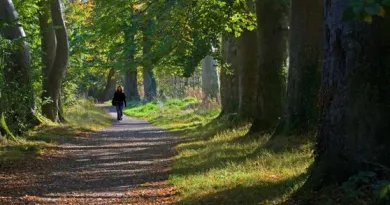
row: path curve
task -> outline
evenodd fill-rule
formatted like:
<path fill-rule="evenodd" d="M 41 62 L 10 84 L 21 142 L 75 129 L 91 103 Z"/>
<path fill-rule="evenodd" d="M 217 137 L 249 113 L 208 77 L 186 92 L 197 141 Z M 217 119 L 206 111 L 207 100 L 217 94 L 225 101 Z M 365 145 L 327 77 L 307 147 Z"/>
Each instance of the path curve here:
<path fill-rule="evenodd" d="M 173 134 L 156 127 L 145 121 L 125 116 L 122 121 L 116 121 L 115 109 L 110 106 L 104 106 L 110 113 L 113 119 L 112 126 L 87 136 L 77 138 L 63 145 L 50 156 L 46 156 L 39 162 L 25 167 L 21 170 L 12 172 L 6 171 L 0 171 L 0 203 L 23 204 L 30 202 L 42 204 L 167 204 L 176 201 L 175 190 L 167 184 L 168 174 L 176 138 Z"/>

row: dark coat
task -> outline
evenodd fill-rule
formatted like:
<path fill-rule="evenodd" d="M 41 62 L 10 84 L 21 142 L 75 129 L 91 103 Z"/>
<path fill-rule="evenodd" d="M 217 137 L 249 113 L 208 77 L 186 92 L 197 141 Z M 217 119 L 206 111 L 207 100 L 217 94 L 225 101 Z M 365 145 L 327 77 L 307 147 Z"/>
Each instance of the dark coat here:
<path fill-rule="evenodd" d="M 116 91 L 114 94 L 114 96 L 112 100 L 113 105 L 116 105 L 118 103 L 124 103 L 126 107 L 127 102 L 126 104 L 126 97 L 124 93 Z"/>

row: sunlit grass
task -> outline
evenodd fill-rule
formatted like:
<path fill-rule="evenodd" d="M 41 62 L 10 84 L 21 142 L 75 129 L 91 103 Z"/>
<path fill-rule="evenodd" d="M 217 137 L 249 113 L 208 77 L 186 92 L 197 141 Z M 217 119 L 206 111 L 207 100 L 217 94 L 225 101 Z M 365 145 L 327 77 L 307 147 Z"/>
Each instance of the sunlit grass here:
<path fill-rule="evenodd" d="M 41 156 L 44 152 L 46 147 L 52 147 L 59 143 L 63 143 L 70 139 L 84 134 L 99 129 L 109 126 L 111 123 L 111 116 L 101 108 L 96 107 L 92 101 L 83 99 L 71 106 L 64 108 L 66 123 L 61 124 L 57 123 L 54 123 L 40 115 L 38 117 L 42 123 L 38 126 L 28 131 L 22 136 L 16 136 L 14 140 L 8 140 L 4 138 L 0 141 L 0 160 L 16 160 L 28 157 Z"/>
<path fill-rule="evenodd" d="M 181 141 L 176 147 L 176 154 L 170 175 L 169 180 L 178 190 L 182 199 L 179 204 L 278 204 L 284 201 L 305 182 L 307 169 L 313 161 L 312 150 L 314 140 L 312 136 L 278 137 L 272 140 L 269 135 L 245 136 L 250 126 L 246 124 L 237 125 L 224 118 L 216 120 L 220 110 L 216 107 L 212 109 L 207 109 L 194 99 L 187 99 L 185 103 L 181 100 L 172 100 L 164 103 L 160 102 L 153 102 L 145 105 L 133 104 L 126 109 L 125 114 L 146 119 L 156 125 L 173 130 L 180 130 L 182 136 Z"/>
<path fill-rule="evenodd" d="M 76 104 L 65 109 L 65 117 L 66 121 L 70 126 L 84 129 L 95 130 L 103 128 L 109 126 L 112 122 L 111 118 L 108 113 L 101 108 L 95 106 L 93 102 L 84 99 L 79 101 Z"/>
<path fill-rule="evenodd" d="M 183 198 L 181 202 L 183 204 L 253 204 L 277 204 L 286 200 L 288 196 L 301 186 L 306 178 L 306 170 L 313 160 L 311 156 L 312 144 L 310 139 L 303 137 L 277 138 L 269 141 L 269 136 L 253 136 L 243 139 L 248 130 L 248 125 L 225 129 L 220 125 L 224 123 L 215 121 L 206 127 L 201 127 L 185 137 L 184 142 L 177 146 L 177 153 L 170 177 L 170 182 L 179 189 Z"/>
<path fill-rule="evenodd" d="M 171 99 L 164 102 L 159 101 L 155 101 L 145 104 L 135 103 L 131 103 L 126 109 L 125 107 L 124 113 L 130 116 L 141 118 L 145 119 L 157 126 L 172 130 L 185 130 L 192 129 L 200 125 L 204 125 L 214 118 L 220 113 L 219 108 L 210 109 L 206 109 L 202 106 L 201 102 L 194 98 L 187 98 L 183 99 Z"/>
<path fill-rule="evenodd" d="M 34 157 L 41 156 L 44 152 L 44 147 L 48 145 L 47 143 L 40 141 L 29 141 L 23 138 L 17 137 L 16 140 L 9 141 L 7 140 L 0 140 L 0 161 L 18 160 L 19 159 L 27 157 Z"/>

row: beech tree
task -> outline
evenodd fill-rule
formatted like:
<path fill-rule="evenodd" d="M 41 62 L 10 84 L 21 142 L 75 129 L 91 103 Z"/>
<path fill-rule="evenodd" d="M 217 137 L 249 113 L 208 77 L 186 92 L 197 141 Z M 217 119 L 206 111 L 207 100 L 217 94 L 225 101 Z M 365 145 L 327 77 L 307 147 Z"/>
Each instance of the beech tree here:
<path fill-rule="evenodd" d="M 25 41 L 26 35 L 18 20 L 18 14 L 11 0 L 2 0 L 0 3 L 0 22 L 4 24 L 0 25 L 1 38 L 10 41 L 6 49 L 5 60 L 5 66 L 1 74 L 3 81 L 3 87 L 1 91 L 0 98 L 1 111 L 3 112 L 6 122 L 11 131 L 15 132 L 19 132 L 39 123 L 34 114 L 35 110 L 35 97 L 32 82 L 30 59 L 30 51 L 28 43 Z"/>
<path fill-rule="evenodd" d="M 282 118 L 279 122 L 274 135 L 284 134 L 286 135 L 297 134 L 314 130 L 318 120 L 317 96 L 319 90 L 322 65 L 323 35 L 323 9 L 322 0 L 291 0 L 291 7 L 289 49 L 289 59 L 288 80 L 285 109 Z"/>
<path fill-rule="evenodd" d="M 42 49 L 44 69 L 43 70 L 43 99 L 49 99 L 49 101 L 42 105 L 42 114 L 51 120 L 56 122 L 60 121 L 62 117 L 60 112 L 61 108 L 60 98 L 61 96 L 62 82 L 67 69 L 69 54 L 69 50 L 68 37 L 65 24 L 62 13 L 61 4 L 60 0 L 56 0 L 51 2 L 43 2 L 42 11 L 40 18 L 40 22 L 42 38 Z"/>
<path fill-rule="evenodd" d="M 259 39 L 258 37 L 259 58 L 259 62 L 257 98 L 258 99 L 255 119 L 252 125 L 250 132 L 268 132 L 274 129 L 282 112 L 283 105 L 282 101 L 284 90 L 284 77 L 282 73 L 283 66 L 286 58 L 286 38 L 287 30 L 286 21 L 287 7 L 286 2 L 282 1 L 268 0 L 256 0 L 256 8 Z"/>
<path fill-rule="evenodd" d="M 151 57 L 150 57 L 152 50 L 152 45 L 151 36 L 153 32 L 154 28 L 154 24 L 153 20 L 148 20 L 146 26 L 143 31 L 143 59 L 144 57 L 143 64 L 143 75 L 144 95 L 144 99 L 147 101 L 151 101 L 156 98 L 157 94 L 157 89 L 156 80 L 153 71 L 153 65 L 151 61 Z"/>
<path fill-rule="evenodd" d="M 110 100 L 113 96 L 113 92 L 116 88 L 117 79 L 116 74 L 117 76 L 116 70 L 113 68 L 111 68 L 107 76 L 107 80 L 106 85 L 102 94 L 102 99 L 100 100 L 105 101 Z"/>
<path fill-rule="evenodd" d="M 257 30 L 250 31 L 245 29 L 239 38 L 238 36 L 237 43 L 237 57 L 239 60 L 238 66 L 239 86 L 239 118 L 245 120 L 249 120 L 253 119 L 255 113 L 256 107 L 257 88 L 258 78 L 258 71 L 259 67 L 258 63 Z"/>
<path fill-rule="evenodd" d="M 257 91 L 259 63 L 258 49 L 258 38 L 257 29 L 250 30 L 246 28 L 244 28 L 237 40 L 237 56 L 239 63 L 238 62 L 239 90 L 239 109 L 238 116 L 243 120 L 252 120 L 256 113 L 257 105 Z M 248 0 L 245 5 L 245 9 L 248 13 L 255 12 L 255 6 L 253 2 Z"/>
<path fill-rule="evenodd" d="M 325 0 L 324 14 L 325 18 L 324 27 L 325 32 L 324 61 L 319 103 L 321 109 L 319 126 L 317 132 L 316 154 L 315 161 L 311 169 L 311 174 L 303 189 L 317 189 L 328 185 L 346 181 L 350 177 L 360 171 L 375 171 L 379 172 L 390 165 L 388 158 L 390 142 L 388 135 L 388 120 L 390 116 L 389 78 L 390 74 L 389 60 L 390 54 L 390 38 L 389 16 L 382 18 L 373 16 L 372 23 L 349 21 L 343 20 L 343 14 L 350 4 L 348 0 Z"/>
<path fill-rule="evenodd" d="M 223 34 L 222 43 L 222 67 L 220 76 L 220 80 L 221 106 L 222 108 L 220 116 L 229 115 L 236 115 L 238 111 L 239 100 L 238 91 L 238 69 L 237 48 L 237 44 L 236 39 L 233 34 L 227 32 Z"/>
<path fill-rule="evenodd" d="M 208 55 L 201 61 L 202 67 L 202 84 L 203 100 L 216 99 L 218 100 L 219 84 L 218 80 L 217 63 L 212 56 Z"/>
<path fill-rule="evenodd" d="M 126 67 L 124 70 L 124 85 L 125 89 L 124 90 L 128 101 L 139 101 L 140 97 L 138 89 L 137 63 L 136 62 L 135 55 L 137 51 L 137 44 L 135 39 L 137 32 L 137 24 L 138 16 L 131 11 L 132 16 L 130 17 L 131 21 L 127 24 L 123 25 L 123 34 L 125 38 L 124 40 L 125 50 L 124 54 L 125 54 Z"/>

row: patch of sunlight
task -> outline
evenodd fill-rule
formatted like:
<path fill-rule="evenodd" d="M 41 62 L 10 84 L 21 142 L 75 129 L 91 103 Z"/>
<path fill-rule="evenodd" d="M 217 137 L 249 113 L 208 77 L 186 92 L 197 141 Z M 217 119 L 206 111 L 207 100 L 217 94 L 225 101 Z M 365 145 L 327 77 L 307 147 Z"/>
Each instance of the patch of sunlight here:
<path fill-rule="evenodd" d="M 215 203 L 222 204 L 226 203 L 233 204 L 271 204 L 280 203 L 286 200 L 288 196 L 300 187 L 306 179 L 306 170 L 313 161 L 311 152 L 312 142 L 303 140 L 270 139 L 270 136 L 256 136 L 249 139 L 241 140 L 250 127 L 248 125 L 227 129 L 221 129 L 220 121 L 215 123 L 211 123 L 207 129 L 195 130 L 195 134 L 190 137 L 191 141 L 182 143 L 177 146 L 178 153 L 175 158 L 175 164 L 173 165 L 170 177 L 170 182 L 180 190 L 183 198 L 181 204 L 196 204 L 201 203 L 210 204 Z M 305 144 L 297 147 L 293 144 Z M 285 149 L 278 149 L 283 146 Z"/>

